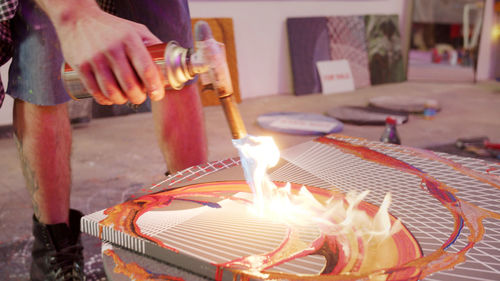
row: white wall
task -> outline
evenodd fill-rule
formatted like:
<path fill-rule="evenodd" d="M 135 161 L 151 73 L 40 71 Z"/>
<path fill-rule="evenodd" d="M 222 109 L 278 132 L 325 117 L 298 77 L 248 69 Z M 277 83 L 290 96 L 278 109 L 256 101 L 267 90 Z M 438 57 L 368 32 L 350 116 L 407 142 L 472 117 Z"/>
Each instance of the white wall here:
<path fill-rule="evenodd" d="M 233 18 L 241 95 L 243 99 L 274 94 L 292 94 L 292 78 L 288 47 L 288 42 L 286 30 L 286 18 L 293 17 L 377 14 L 400 14 L 400 22 L 403 23 L 405 1 L 401 0 L 329 1 L 230 1 L 190 0 L 191 17 L 229 17 Z"/>

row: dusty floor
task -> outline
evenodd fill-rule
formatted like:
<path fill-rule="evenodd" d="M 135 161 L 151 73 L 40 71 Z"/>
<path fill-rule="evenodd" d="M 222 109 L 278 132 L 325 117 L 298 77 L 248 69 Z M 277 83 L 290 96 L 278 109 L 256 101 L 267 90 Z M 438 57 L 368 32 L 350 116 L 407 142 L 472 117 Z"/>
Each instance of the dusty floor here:
<path fill-rule="evenodd" d="M 279 147 L 284 148 L 307 141 L 314 137 L 273 134 L 258 127 L 255 120 L 260 114 L 277 111 L 289 111 L 323 113 L 334 106 L 345 105 L 366 105 L 369 98 L 383 95 L 396 96 L 400 95 L 432 98 L 441 102 L 442 108 L 434 120 L 426 120 L 419 116 L 411 115 L 409 122 L 397 127 L 404 145 L 426 148 L 452 144 L 460 137 L 488 136 L 491 141 L 500 142 L 500 83 L 491 82 L 475 84 L 437 83 L 404 83 L 372 87 L 349 93 L 325 96 L 320 94 L 298 97 L 281 95 L 245 100 L 239 106 L 242 115 L 250 135 L 273 135 Z M 166 170 L 154 136 L 151 113 L 142 113 L 119 117 L 94 119 L 89 123 L 74 126 L 72 167 L 73 179 L 72 206 L 88 214 L 121 202 L 129 193 L 162 180 Z M 31 221 L 32 212 L 17 156 L 15 145 L 11 138 L 1 138 L 0 143 L 0 250 L 0 280 L 27 280 L 28 276 Z M 205 107 L 206 126 L 209 142 L 210 160 L 217 160 L 238 155 L 231 143 L 231 136 L 220 106 Z M 99 253 L 99 240 L 85 236 L 87 263 L 86 269 L 91 281 L 103 277 Z M 383 130 L 382 126 L 365 126 L 345 125 L 342 134 L 374 140 L 378 140 Z"/>

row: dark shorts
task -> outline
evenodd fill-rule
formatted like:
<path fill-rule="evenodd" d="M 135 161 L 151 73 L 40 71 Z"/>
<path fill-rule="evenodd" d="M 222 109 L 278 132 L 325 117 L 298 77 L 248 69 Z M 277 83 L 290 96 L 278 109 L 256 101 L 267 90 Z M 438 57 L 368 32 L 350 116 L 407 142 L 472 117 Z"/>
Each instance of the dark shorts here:
<path fill-rule="evenodd" d="M 71 99 L 62 85 L 60 74 L 63 59 L 58 40 L 54 29 L 45 13 L 31 0 L 20 0 L 17 14 L 12 20 L 12 25 L 14 45 L 14 51 L 12 63 L 9 72 L 9 81 L 7 93 L 15 98 L 39 105 L 54 105 L 66 102 Z M 117 0 L 116 5 L 116 15 L 146 25 L 155 35 L 165 42 L 175 40 L 182 46 L 186 48 L 193 48 L 190 18 L 187 0 Z"/>

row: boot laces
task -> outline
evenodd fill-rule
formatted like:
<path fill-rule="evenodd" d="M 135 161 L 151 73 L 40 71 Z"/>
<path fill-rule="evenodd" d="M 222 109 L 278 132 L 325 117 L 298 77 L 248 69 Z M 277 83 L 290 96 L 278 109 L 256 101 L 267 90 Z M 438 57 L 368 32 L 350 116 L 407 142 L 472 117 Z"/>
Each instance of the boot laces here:
<path fill-rule="evenodd" d="M 83 249 L 81 245 L 74 245 L 63 248 L 59 251 L 53 256 L 49 260 L 52 268 L 55 280 L 60 281 L 83 281 L 85 280 L 83 272 L 83 268 L 81 267 L 82 259 L 81 251 Z"/>

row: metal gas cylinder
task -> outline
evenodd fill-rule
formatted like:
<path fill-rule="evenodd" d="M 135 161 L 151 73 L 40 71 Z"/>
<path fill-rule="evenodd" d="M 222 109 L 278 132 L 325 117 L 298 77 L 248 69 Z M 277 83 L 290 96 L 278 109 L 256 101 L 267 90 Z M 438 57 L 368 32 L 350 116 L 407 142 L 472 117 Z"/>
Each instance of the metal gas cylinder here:
<path fill-rule="evenodd" d="M 199 59 L 199 55 L 191 49 L 184 48 L 174 41 L 169 42 L 148 46 L 147 49 L 164 78 L 165 83 L 165 87 L 177 90 L 182 88 L 185 83 L 193 79 L 198 74 L 208 71 L 208 65 Z M 72 68 L 67 63 L 63 63 L 62 70 L 62 78 L 63 84 L 66 90 L 71 97 L 76 100 L 93 97 L 87 90 L 80 79 L 78 72 Z"/>

